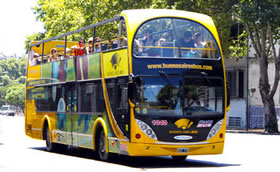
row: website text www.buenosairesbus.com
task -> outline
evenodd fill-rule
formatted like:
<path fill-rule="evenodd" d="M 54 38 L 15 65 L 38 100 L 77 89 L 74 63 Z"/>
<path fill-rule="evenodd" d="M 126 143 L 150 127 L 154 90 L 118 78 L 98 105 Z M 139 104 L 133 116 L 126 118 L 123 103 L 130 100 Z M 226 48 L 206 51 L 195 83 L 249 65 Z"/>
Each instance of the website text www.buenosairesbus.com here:
<path fill-rule="evenodd" d="M 170 69 L 174 68 L 181 69 L 192 69 L 209 70 L 213 70 L 213 67 L 212 66 L 204 65 L 188 64 L 167 64 L 164 63 L 160 64 L 151 64 L 147 65 L 147 68 L 150 69 Z"/>

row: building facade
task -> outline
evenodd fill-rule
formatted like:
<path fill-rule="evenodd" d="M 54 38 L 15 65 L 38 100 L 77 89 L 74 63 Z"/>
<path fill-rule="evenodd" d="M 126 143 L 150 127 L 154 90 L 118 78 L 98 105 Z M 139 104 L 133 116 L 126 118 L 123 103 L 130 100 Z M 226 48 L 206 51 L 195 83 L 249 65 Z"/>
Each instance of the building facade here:
<path fill-rule="evenodd" d="M 259 87 L 259 81 L 260 75 L 259 64 L 258 60 L 254 56 L 254 52 L 255 51 L 251 50 L 248 58 L 246 57 L 238 59 L 237 58 L 227 59 L 225 60 L 227 79 L 230 85 L 231 103 L 230 109 L 228 112 L 227 125 L 228 129 L 255 129 L 264 128 L 264 107 L 261 98 Z M 280 85 L 279 85 L 274 97 L 275 106 L 278 120 L 278 126 L 280 126 Z M 269 62 L 268 70 L 270 86 L 274 81 L 274 76 L 275 70 L 274 61 L 272 58 Z"/>

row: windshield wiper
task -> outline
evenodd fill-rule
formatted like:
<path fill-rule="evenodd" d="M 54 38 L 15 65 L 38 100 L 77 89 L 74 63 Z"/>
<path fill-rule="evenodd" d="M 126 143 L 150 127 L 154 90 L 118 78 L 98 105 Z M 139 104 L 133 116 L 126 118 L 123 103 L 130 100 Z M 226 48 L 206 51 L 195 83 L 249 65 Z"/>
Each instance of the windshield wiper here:
<path fill-rule="evenodd" d="M 167 74 L 163 71 L 159 71 L 160 76 L 170 85 L 173 86 L 173 85 L 170 79 Z"/>
<path fill-rule="evenodd" d="M 202 77 L 206 80 L 209 85 L 212 85 L 212 83 L 208 78 L 208 74 L 204 72 L 200 72 Z"/>

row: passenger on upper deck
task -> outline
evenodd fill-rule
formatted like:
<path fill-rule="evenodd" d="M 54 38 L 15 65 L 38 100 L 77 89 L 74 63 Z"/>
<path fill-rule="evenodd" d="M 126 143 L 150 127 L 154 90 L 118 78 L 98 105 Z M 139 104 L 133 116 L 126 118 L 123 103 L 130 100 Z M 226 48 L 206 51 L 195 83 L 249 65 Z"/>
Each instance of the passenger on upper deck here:
<path fill-rule="evenodd" d="M 48 59 L 48 62 L 57 61 L 58 60 L 58 56 L 56 48 L 52 48 L 50 53 L 51 53 Z"/>
<path fill-rule="evenodd" d="M 193 48 L 195 48 L 194 42 L 192 38 L 192 33 L 190 31 L 186 31 L 184 32 L 184 36 L 183 38 L 179 40 L 179 45 L 181 48 L 181 53 L 183 57 L 192 57 L 194 56 L 194 52 L 193 54 L 191 50 Z"/>
<path fill-rule="evenodd" d="M 97 36 L 94 40 L 94 52 L 96 53 L 100 52 L 101 48 L 100 49 L 101 46 L 100 45 L 101 39 L 98 37 Z"/>
<path fill-rule="evenodd" d="M 194 38 L 195 48 L 203 48 L 204 46 L 202 43 L 202 35 L 198 32 L 194 34 Z"/>
<path fill-rule="evenodd" d="M 72 57 L 71 56 L 71 49 L 70 48 L 66 48 L 66 54 L 65 59 Z"/>
<path fill-rule="evenodd" d="M 41 64 L 40 63 L 39 58 L 39 54 L 38 53 L 34 53 L 33 58 L 32 66 L 33 65 Z"/>
<path fill-rule="evenodd" d="M 204 46 L 202 42 L 202 35 L 198 32 L 194 34 L 194 38 L 195 48 L 199 48 L 195 50 L 198 55 L 199 55 L 200 58 L 201 56 L 202 48 L 204 48 Z"/>
<path fill-rule="evenodd" d="M 194 47 L 194 42 L 192 38 L 192 33 L 189 31 L 185 31 L 184 34 L 184 38 L 181 39 L 180 42 L 179 41 L 181 47 L 190 48 L 194 48 L 195 46 Z M 190 49 L 185 49 L 188 51 L 190 51 Z"/>
<path fill-rule="evenodd" d="M 89 54 L 93 53 L 93 37 L 90 37 L 88 40 L 88 46 L 87 48 L 86 46 L 87 54 Z"/>
<path fill-rule="evenodd" d="M 85 46 L 85 42 L 82 38 L 81 40 L 79 40 L 78 46 L 74 46 L 70 48 L 72 48 L 73 51 L 74 49 L 74 55 L 77 56 L 81 56 L 85 54 L 86 54 L 86 48 L 83 46 Z"/>
<path fill-rule="evenodd" d="M 144 36 L 143 38 L 139 40 L 140 47 L 140 51 L 142 56 L 156 56 L 156 54 L 160 54 L 156 51 L 158 50 L 152 47 L 155 46 L 156 42 L 155 38 L 154 40 L 152 35 L 152 31 L 151 29 L 147 29 L 145 32 Z"/>

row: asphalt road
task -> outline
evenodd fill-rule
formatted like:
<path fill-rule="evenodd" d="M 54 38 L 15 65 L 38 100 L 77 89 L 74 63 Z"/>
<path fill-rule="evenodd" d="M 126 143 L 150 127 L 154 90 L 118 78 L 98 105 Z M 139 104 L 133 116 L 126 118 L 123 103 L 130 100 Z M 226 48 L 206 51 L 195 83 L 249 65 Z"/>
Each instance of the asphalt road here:
<path fill-rule="evenodd" d="M 229 133 L 226 134 L 226 143 L 223 155 L 195 156 L 190 156 L 183 162 L 175 162 L 169 157 L 138 157 L 116 156 L 114 161 L 110 163 L 99 161 L 96 155 L 92 151 L 85 149 L 70 148 L 64 153 L 50 153 L 46 151 L 45 142 L 32 139 L 24 135 L 24 117 L 8 117 L 0 115 L 0 172 L 19 172 L 23 171 L 34 172 L 39 172 L 61 171 L 65 172 L 98 171 L 164 171 L 207 171 L 273 171 L 278 171 L 279 165 L 279 161 L 278 157 L 280 154 L 279 143 L 280 145 L 280 135 L 245 134 Z"/>

